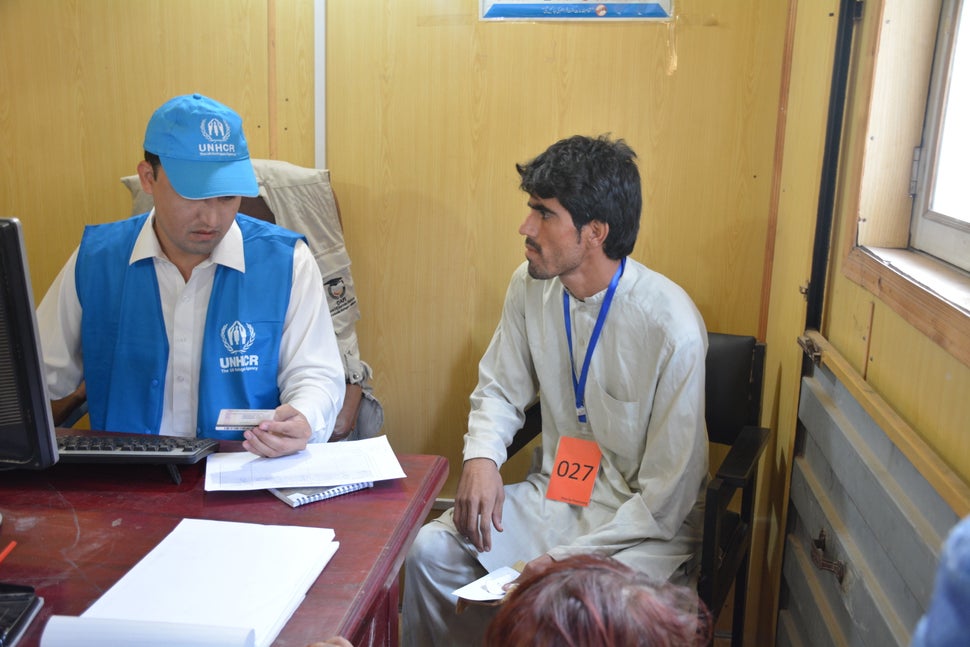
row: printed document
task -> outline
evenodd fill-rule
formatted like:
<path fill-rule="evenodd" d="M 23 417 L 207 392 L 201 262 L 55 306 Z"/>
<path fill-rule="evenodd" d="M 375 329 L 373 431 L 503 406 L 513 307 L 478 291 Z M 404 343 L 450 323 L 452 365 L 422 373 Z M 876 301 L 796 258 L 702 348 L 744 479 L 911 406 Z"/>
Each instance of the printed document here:
<path fill-rule="evenodd" d="M 330 486 L 402 478 L 406 476 L 386 437 L 380 436 L 375 438 L 331 443 L 310 443 L 305 450 L 292 455 L 274 458 L 264 458 L 248 452 L 211 453 L 206 460 L 205 491 L 247 490 L 277 488 Z"/>

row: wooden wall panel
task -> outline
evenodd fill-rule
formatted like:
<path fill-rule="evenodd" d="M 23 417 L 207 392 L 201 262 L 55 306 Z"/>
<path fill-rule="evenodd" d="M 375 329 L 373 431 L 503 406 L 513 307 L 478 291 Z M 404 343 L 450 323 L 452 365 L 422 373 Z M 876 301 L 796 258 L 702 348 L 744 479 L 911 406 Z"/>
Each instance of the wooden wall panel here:
<path fill-rule="evenodd" d="M 271 137 L 268 150 L 263 156 L 307 167 L 314 167 L 314 37 L 313 0 L 267 0 L 268 32 L 268 105 Z"/>
<path fill-rule="evenodd" d="M 402 450 L 446 454 L 452 461 L 451 488 L 457 477 L 469 395 L 477 379 L 477 363 L 495 328 L 510 273 L 524 258 L 522 237 L 516 232 L 527 211 L 513 164 L 529 159 L 560 138 L 575 134 L 611 133 L 626 139 L 638 153 L 645 186 L 645 208 L 635 257 L 679 282 L 693 296 L 712 330 L 753 333 L 757 331 L 786 7 L 785 3 L 678 1 L 673 23 L 634 22 L 618 24 L 480 22 L 477 0 L 327 2 L 327 157 L 340 203 L 362 308 L 360 335 L 363 355 L 373 362 L 393 444 Z"/>
<path fill-rule="evenodd" d="M 78 241 L 84 224 L 115 220 L 130 213 L 130 199 L 118 178 L 133 173 L 142 153 L 143 130 L 153 110 L 172 96 L 199 91 L 230 105 L 243 115 L 252 155 L 267 158 L 272 126 L 269 120 L 269 0 L 176 0 L 131 2 L 127 0 L 5 0 L 0 3 L 0 213 L 23 219 L 36 297 L 40 298 Z M 277 81 L 280 100 L 293 103 L 295 111 L 277 110 L 279 124 L 292 134 L 273 135 L 280 143 L 280 151 L 312 163 L 312 110 L 307 110 L 307 96 L 312 97 L 312 84 L 308 90 L 295 61 Z M 276 0 L 283 16 L 278 25 L 302 25 L 301 29 L 286 29 L 285 57 L 312 50 L 312 1 Z"/>
<path fill-rule="evenodd" d="M 970 483 L 970 437 L 965 434 L 970 413 L 970 400 L 964 395 L 970 392 L 970 367 L 957 360 L 906 322 L 892 310 L 865 290 L 840 274 L 835 282 L 838 287 L 826 333 L 827 337 L 836 348 L 847 348 L 861 365 L 857 370 L 866 380 L 920 436 L 965 482 Z M 866 320 L 865 313 L 871 310 L 871 316 Z"/>
<path fill-rule="evenodd" d="M 861 185 L 858 232 L 860 244 L 873 247 L 907 247 L 910 235 L 909 218 L 914 204 L 908 193 L 912 169 L 913 149 L 922 142 L 922 116 L 926 108 L 928 89 L 926 76 L 931 68 L 934 56 L 941 0 L 921 0 L 919 10 L 915 9 L 911 0 L 897 2 L 874 2 L 865 8 L 867 16 L 881 14 L 878 27 L 871 27 L 874 36 L 878 33 L 878 43 L 896 43 L 884 48 L 876 60 L 876 67 L 891 71 L 877 73 L 877 79 L 871 89 L 873 101 L 882 107 L 871 113 L 864 145 L 868 148 L 866 159 L 873 167 L 865 168 L 860 180 Z M 893 72 L 906 69 L 904 75 Z"/>
<path fill-rule="evenodd" d="M 792 1 L 793 22 L 790 69 L 791 85 L 786 98 L 787 110 L 777 209 L 777 222 L 766 337 L 767 345 L 765 389 L 762 423 L 775 430 L 774 446 L 767 451 L 763 463 L 764 477 L 759 488 L 757 510 L 759 516 L 752 548 L 752 555 L 765 555 L 762 562 L 754 561 L 746 639 L 749 645 L 770 644 L 774 638 L 774 626 L 781 575 L 789 483 L 792 464 L 802 354 L 796 340 L 804 330 L 807 303 L 801 292 L 810 278 L 812 245 L 816 220 L 830 81 L 839 6 L 838 0 L 813 1 L 807 2 Z"/>

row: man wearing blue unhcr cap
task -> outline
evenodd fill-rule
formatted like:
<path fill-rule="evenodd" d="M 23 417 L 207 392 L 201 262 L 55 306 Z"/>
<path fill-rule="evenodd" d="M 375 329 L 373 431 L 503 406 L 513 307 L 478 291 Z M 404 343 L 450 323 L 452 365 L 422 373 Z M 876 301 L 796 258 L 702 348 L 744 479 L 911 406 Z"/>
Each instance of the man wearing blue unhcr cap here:
<path fill-rule="evenodd" d="M 318 269 L 302 236 L 238 213 L 242 197 L 259 195 L 239 114 L 214 100 L 197 94 L 175 97 L 157 109 L 148 123 L 144 141 L 145 159 L 136 167 L 142 188 L 155 200 L 153 210 L 126 220 L 86 227 L 80 244 L 50 288 L 37 311 L 50 396 L 60 399 L 85 388 L 92 428 L 138 433 L 242 439 L 247 450 L 268 457 L 290 454 L 328 439 L 344 397 L 344 373 Z M 216 423 L 221 409 L 275 409 L 274 418 L 244 432 L 217 430 Z"/>

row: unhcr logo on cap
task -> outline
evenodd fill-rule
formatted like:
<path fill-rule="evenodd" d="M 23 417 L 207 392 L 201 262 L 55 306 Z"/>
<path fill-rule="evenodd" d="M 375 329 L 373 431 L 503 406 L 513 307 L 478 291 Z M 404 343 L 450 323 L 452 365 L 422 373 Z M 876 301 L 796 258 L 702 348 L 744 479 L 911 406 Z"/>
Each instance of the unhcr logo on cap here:
<path fill-rule="evenodd" d="M 145 132 L 144 150 L 158 156 L 172 186 L 179 195 L 191 201 L 226 196 L 258 196 L 259 190 L 250 160 L 241 117 L 232 109 L 214 100 L 199 94 L 179 96 L 169 100 L 153 113 Z"/>
<path fill-rule="evenodd" d="M 232 133 L 230 125 L 227 120 L 213 117 L 209 119 L 203 119 L 200 124 L 200 130 L 203 136 L 209 143 L 199 143 L 198 149 L 201 156 L 216 155 L 224 155 L 231 156 L 235 155 L 235 146 L 231 143 L 226 143 Z"/>

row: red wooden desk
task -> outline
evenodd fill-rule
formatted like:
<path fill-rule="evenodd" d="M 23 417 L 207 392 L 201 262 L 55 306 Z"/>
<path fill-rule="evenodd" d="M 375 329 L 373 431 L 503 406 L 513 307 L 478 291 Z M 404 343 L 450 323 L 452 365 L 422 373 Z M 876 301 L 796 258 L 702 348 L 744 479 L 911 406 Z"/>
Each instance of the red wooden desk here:
<path fill-rule="evenodd" d="M 151 465 L 60 464 L 41 472 L 19 471 L 0 472 L 0 550 L 12 539 L 18 545 L 0 565 L 0 581 L 31 585 L 46 601 L 20 645 L 35 646 L 50 615 L 79 615 L 164 538 L 182 518 L 192 518 L 333 528 L 341 545 L 273 645 L 300 647 L 336 634 L 346 636 L 354 645 L 398 645 L 398 575 L 407 551 L 445 480 L 449 466 L 442 456 L 400 455 L 399 460 L 408 478 L 377 483 L 373 488 L 292 509 L 265 490 L 242 492 L 204 492 L 204 463 L 180 468 L 183 481 L 177 486 L 163 467 Z M 286 550 L 286 546 L 253 546 L 253 550 Z"/>

